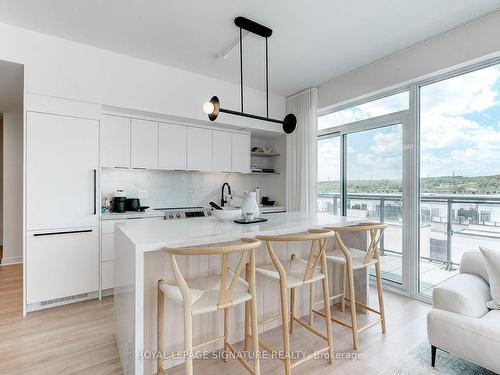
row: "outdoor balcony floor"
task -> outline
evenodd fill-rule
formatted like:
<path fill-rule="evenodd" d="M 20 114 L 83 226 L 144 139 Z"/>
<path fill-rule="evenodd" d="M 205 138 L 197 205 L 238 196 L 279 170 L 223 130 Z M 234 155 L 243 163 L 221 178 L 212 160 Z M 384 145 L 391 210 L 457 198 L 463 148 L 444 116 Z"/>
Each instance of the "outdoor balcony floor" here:
<path fill-rule="evenodd" d="M 444 264 L 437 262 L 432 262 L 428 260 L 420 259 L 420 293 L 431 296 L 433 287 L 434 287 L 458 273 L 458 267 L 456 267 L 450 271 L 446 270 Z M 397 282 L 401 282 L 402 268 L 402 260 L 400 255 L 394 254 L 387 254 L 387 253 L 382 256 L 381 265 L 383 279 L 385 279 Z"/>

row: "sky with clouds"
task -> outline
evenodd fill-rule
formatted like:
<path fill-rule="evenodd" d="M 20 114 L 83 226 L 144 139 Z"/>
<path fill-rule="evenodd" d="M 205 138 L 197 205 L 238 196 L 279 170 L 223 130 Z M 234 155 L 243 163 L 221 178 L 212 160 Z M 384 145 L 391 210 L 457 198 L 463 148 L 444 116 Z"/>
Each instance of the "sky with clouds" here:
<path fill-rule="evenodd" d="M 480 176 L 500 174 L 500 65 L 498 65 L 421 87 L 421 173 L 423 177 L 449 176 L 453 174 L 464 176 Z M 401 147 L 401 126 L 393 126 L 385 128 L 347 135 L 347 153 L 348 179 L 400 179 L 402 170 Z M 408 107 L 408 93 L 402 93 L 397 95 L 320 117 L 318 121 L 318 128 L 322 129 L 401 110 Z M 318 142 L 318 177 L 320 181 L 338 180 L 340 171 L 339 158 L 340 147 L 338 139 L 329 139 Z"/>

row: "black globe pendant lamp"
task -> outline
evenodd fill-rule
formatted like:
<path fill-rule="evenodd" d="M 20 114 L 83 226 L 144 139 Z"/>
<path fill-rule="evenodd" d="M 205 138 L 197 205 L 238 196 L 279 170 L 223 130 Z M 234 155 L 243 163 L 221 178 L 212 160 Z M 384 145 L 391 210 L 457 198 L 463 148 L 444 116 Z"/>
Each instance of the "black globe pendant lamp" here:
<path fill-rule="evenodd" d="M 269 88 L 268 61 L 268 39 L 272 34 L 272 30 L 262 25 L 243 17 L 237 17 L 234 21 L 239 30 L 240 64 L 240 77 L 241 111 L 232 110 L 223 108 L 220 106 L 220 102 L 217 96 L 213 96 L 210 101 L 205 103 L 203 107 L 204 112 L 208 114 L 209 119 L 213 121 L 217 119 L 220 112 L 224 113 L 261 120 L 276 123 L 282 124 L 283 130 L 287 135 L 291 133 L 296 129 L 297 120 L 294 114 L 287 114 L 283 120 L 269 118 Z M 266 81 L 266 115 L 265 117 L 244 112 L 243 87 L 243 67 L 242 44 L 243 37 L 242 32 L 243 29 L 247 31 L 265 38 L 266 62 L 265 61 Z"/>

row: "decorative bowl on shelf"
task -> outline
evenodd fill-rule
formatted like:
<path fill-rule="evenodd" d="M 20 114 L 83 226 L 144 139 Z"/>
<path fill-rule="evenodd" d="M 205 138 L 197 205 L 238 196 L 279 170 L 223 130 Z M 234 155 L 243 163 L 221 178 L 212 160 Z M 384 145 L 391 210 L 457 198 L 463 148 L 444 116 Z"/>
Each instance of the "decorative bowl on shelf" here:
<path fill-rule="evenodd" d="M 225 208 L 222 210 L 213 210 L 212 212 L 212 216 L 215 216 L 218 220 L 225 221 L 230 221 L 241 218 L 242 216 L 242 212 L 241 208 L 236 208 L 238 209 L 232 208 Z"/>
<path fill-rule="evenodd" d="M 263 147 L 262 150 L 263 153 L 272 153 L 272 148 L 268 147 Z"/>

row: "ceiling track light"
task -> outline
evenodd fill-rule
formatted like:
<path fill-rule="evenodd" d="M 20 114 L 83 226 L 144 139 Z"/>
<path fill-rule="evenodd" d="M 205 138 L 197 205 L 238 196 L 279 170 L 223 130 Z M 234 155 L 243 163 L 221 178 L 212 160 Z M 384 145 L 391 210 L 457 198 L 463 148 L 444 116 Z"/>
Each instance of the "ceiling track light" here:
<path fill-rule="evenodd" d="M 237 17 L 234 21 L 235 25 L 239 28 L 240 74 L 241 111 L 225 109 L 220 106 L 220 102 L 217 96 L 213 96 L 210 101 L 203 105 L 203 111 L 208 114 L 209 119 L 213 121 L 217 119 L 220 112 L 245 117 L 282 124 L 283 130 L 286 134 L 290 134 L 295 130 L 297 121 L 294 114 L 287 114 L 283 120 L 269 118 L 269 89 L 268 58 L 268 39 L 272 34 L 272 30 L 262 25 L 243 17 Z M 266 116 L 256 115 L 244 112 L 243 79 L 243 50 L 242 46 L 243 34 L 243 30 L 247 31 L 265 38 L 265 47 L 266 57 L 265 61 L 266 81 Z"/>

